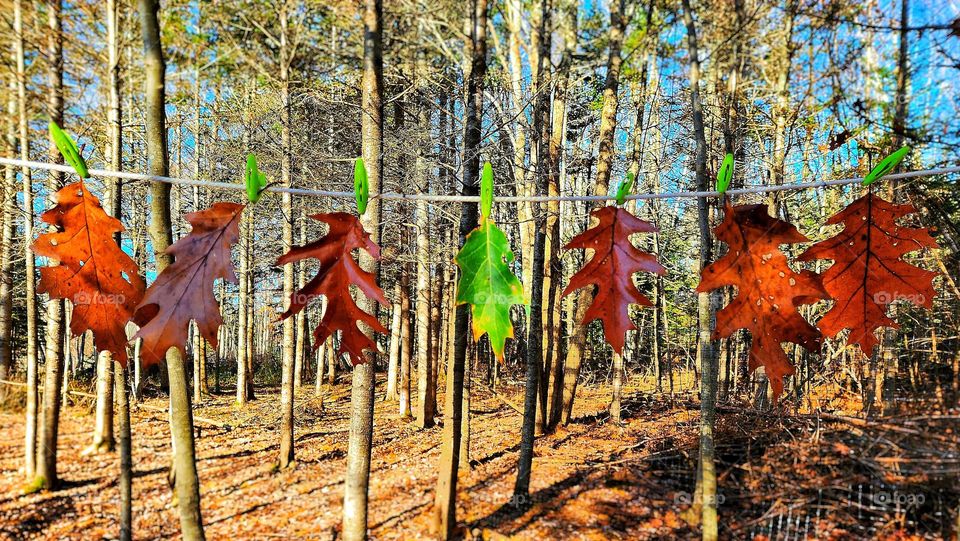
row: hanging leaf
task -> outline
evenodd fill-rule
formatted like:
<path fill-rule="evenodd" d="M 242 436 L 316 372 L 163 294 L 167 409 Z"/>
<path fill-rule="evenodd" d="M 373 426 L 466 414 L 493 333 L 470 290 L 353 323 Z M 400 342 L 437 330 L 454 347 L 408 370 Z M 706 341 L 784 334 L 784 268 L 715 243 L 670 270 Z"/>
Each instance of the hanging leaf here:
<path fill-rule="evenodd" d="M 628 307 L 632 304 L 651 306 L 651 302 L 638 290 L 633 281 L 633 274 L 643 271 L 664 275 L 666 271 L 653 255 L 637 249 L 629 240 L 632 235 L 638 233 L 654 233 L 658 231 L 655 226 L 634 216 L 623 208 L 609 206 L 595 209 L 591 214 L 598 221 L 594 226 L 575 237 L 565 246 L 566 250 L 577 248 L 594 251 L 591 259 L 573 276 L 562 295 L 565 296 L 580 288 L 594 286 L 595 292 L 593 302 L 584 314 L 583 326 L 599 318 L 603 322 L 606 339 L 617 353 L 622 353 L 626 332 L 636 328 L 629 316 Z"/>
<path fill-rule="evenodd" d="M 798 258 L 802 260 L 830 259 L 835 262 L 823 273 L 823 284 L 835 303 L 818 324 L 822 332 L 832 338 L 844 329 L 851 329 L 847 344 L 858 344 L 866 355 L 870 355 L 878 342 L 875 332 L 880 327 L 898 328 L 897 323 L 887 316 L 887 307 L 896 300 L 906 300 L 918 306 L 931 308 L 935 292 L 931 281 L 939 274 L 916 267 L 902 260 L 902 255 L 924 248 L 937 248 L 937 244 L 925 228 L 903 227 L 897 224 L 897 220 L 916 211 L 911 205 L 894 205 L 869 192 L 829 219 L 826 224 L 843 224 L 844 228 L 836 236 L 813 245 Z"/>
<path fill-rule="evenodd" d="M 52 259 L 54 264 L 40 268 L 39 292 L 49 294 L 51 298 L 70 300 L 74 306 L 71 322 L 71 331 L 75 336 L 91 330 L 96 348 L 112 352 L 115 359 L 125 364 L 127 359 L 125 327 L 144 294 L 145 285 L 136 264 L 117 244 L 114 236 L 124 230 L 122 223 L 104 211 L 98 199 L 89 192 L 82 181 L 65 186 L 56 193 L 56 206 L 42 214 L 42 221 L 57 227 L 59 231 L 40 235 L 31 247 L 35 254 Z"/>
<path fill-rule="evenodd" d="M 491 346 L 498 359 L 502 362 L 506 339 L 515 337 L 509 315 L 511 306 L 525 304 L 521 284 L 508 265 L 515 259 L 505 235 L 488 217 L 482 216 L 479 226 L 467 236 L 466 241 L 454 260 L 461 271 L 457 291 L 457 304 L 471 304 L 474 340 L 478 340 L 484 333 L 488 334 Z"/>
<path fill-rule="evenodd" d="M 751 370 L 763 365 L 776 399 L 783 391 L 783 377 L 795 373 L 782 347 L 782 342 L 793 342 L 813 352 L 818 348 L 822 338 L 820 332 L 799 314 L 797 306 L 828 298 L 818 275 L 810 271 L 795 272 L 790 267 L 786 257 L 779 249 L 779 245 L 805 242 L 809 241 L 793 225 L 769 216 L 766 205 L 744 205 L 733 207 L 727 203 L 723 222 L 715 229 L 716 237 L 729 246 L 729 251 L 715 262 L 704 268 L 697 292 L 704 292 L 726 286 L 735 286 L 738 292 L 729 305 L 718 311 L 712 339 L 728 338 L 738 329 L 746 329 L 753 335 L 748 363 Z"/>
<path fill-rule="evenodd" d="M 363 351 L 376 349 L 375 342 L 357 325 L 361 321 L 373 330 L 385 334 L 389 332 L 375 316 L 367 313 L 357 305 L 350 291 L 350 284 L 356 285 L 363 294 L 385 306 L 389 304 L 383 292 L 376 283 L 375 275 L 362 269 L 352 255 L 353 249 L 363 249 L 376 259 L 380 259 L 380 249 L 371 239 L 356 216 L 348 213 L 339 212 L 312 215 L 311 218 L 328 224 L 329 232 L 320 239 L 301 247 L 295 247 L 278 259 L 275 265 L 279 266 L 311 258 L 317 259 L 320 267 L 317 275 L 301 289 L 293 293 L 288 310 L 281 315 L 281 320 L 290 317 L 301 311 L 310 301 L 322 295 L 327 298 L 327 305 L 320 322 L 314 332 L 314 347 L 318 347 L 334 332 L 339 330 L 341 334 L 339 354 L 348 353 L 354 366 L 366 362 Z"/>
<path fill-rule="evenodd" d="M 239 221 L 245 205 L 223 202 L 219 202 L 204 210 L 183 215 L 192 227 L 191 232 L 168 248 L 165 253 L 173 256 L 176 260 L 161 272 L 147 291 L 145 297 L 136 310 L 134 320 L 141 328 L 136 336 L 143 339 L 141 351 L 144 364 L 149 365 L 163 360 L 168 349 L 176 347 L 183 351 L 187 340 L 190 320 L 195 320 L 200 333 L 213 347 L 217 347 L 217 332 L 223 322 L 213 286 L 218 278 L 237 284 L 231 257 L 231 249 L 239 239 Z"/>

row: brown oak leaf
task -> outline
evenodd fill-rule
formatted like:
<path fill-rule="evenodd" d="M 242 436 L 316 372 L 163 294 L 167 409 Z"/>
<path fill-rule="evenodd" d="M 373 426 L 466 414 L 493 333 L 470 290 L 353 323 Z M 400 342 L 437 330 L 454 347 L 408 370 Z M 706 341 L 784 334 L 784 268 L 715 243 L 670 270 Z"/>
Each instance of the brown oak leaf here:
<path fill-rule="evenodd" d="M 147 291 L 144 299 L 137 308 L 134 320 L 141 328 L 136 336 L 143 339 L 141 353 L 144 364 L 149 365 L 163 360 L 168 349 L 176 347 L 183 351 L 187 340 L 190 320 L 195 320 L 200 333 L 213 347 L 217 346 L 217 332 L 223 322 L 218 302 L 214 294 L 214 283 L 218 278 L 234 283 L 238 282 L 231 259 L 231 249 L 239 238 L 239 221 L 245 205 L 223 202 L 219 202 L 204 210 L 187 214 L 183 216 L 192 226 L 191 232 L 164 251 L 176 260 L 161 272 Z"/>
<path fill-rule="evenodd" d="M 739 329 L 747 329 L 752 337 L 749 359 L 750 371 L 763 365 L 776 398 L 783 392 L 783 377 L 795 373 L 782 347 L 783 342 L 797 343 L 809 351 L 816 351 L 821 341 L 822 335 L 799 314 L 798 306 L 829 298 L 818 275 L 810 271 L 796 272 L 790 268 L 786 256 L 778 249 L 781 244 L 809 242 L 793 225 L 769 216 L 766 205 L 744 205 L 733 207 L 726 203 L 724 220 L 714 230 L 718 239 L 729 246 L 729 251 L 716 261 L 703 269 L 701 281 L 696 290 L 704 292 L 726 286 L 735 286 L 738 292 L 731 302 L 717 313 L 712 339 L 727 338 Z"/>
<path fill-rule="evenodd" d="M 834 337 L 844 329 L 851 329 L 847 344 L 858 344 L 866 355 L 870 355 L 878 342 L 875 332 L 880 327 L 898 328 L 897 323 L 887 316 L 887 307 L 896 300 L 907 300 L 918 306 L 931 308 L 935 294 L 932 281 L 938 273 L 919 268 L 902 260 L 902 255 L 924 248 L 937 248 L 937 244 L 925 228 L 904 227 L 897 224 L 897 220 L 916 211 L 912 205 L 895 205 L 869 192 L 829 219 L 826 224 L 843 224 L 844 228 L 835 237 L 816 243 L 799 256 L 801 260 L 829 259 L 835 261 L 822 275 L 825 288 L 835 303 L 817 325 L 826 336 Z"/>
<path fill-rule="evenodd" d="M 310 301 L 322 295 L 327 299 L 326 308 L 319 323 L 314 332 L 314 348 L 318 347 L 335 331 L 341 331 L 339 354 L 346 352 L 354 365 L 365 362 L 363 351 L 376 348 L 372 339 L 359 328 L 358 323 L 363 322 L 373 330 L 384 334 L 388 331 L 375 316 L 363 311 L 351 296 L 350 285 L 356 285 L 363 294 L 385 306 L 390 306 L 384 294 L 375 281 L 375 275 L 362 269 L 352 256 L 353 249 L 363 249 L 376 259 L 380 259 L 380 249 L 371 239 L 355 215 L 347 213 L 312 214 L 311 218 L 328 224 L 329 232 L 323 237 L 304 246 L 294 247 L 278 259 L 277 266 L 312 258 L 317 259 L 320 267 L 317 275 L 291 297 L 289 307 L 279 319 L 285 319 L 301 311 Z"/>
<path fill-rule="evenodd" d="M 98 199 L 88 191 L 83 181 L 65 186 L 56 193 L 56 206 L 42 214 L 42 221 L 57 227 L 59 231 L 41 234 L 33 244 L 32 249 L 35 254 L 52 259 L 54 264 L 40 268 L 39 292 L 49 294 L 51 298 L 71 300 L 73 307 L 70 331 L 76 336 L 91 330 L 96 348 L 111 352 L 115 359 L 125 364 L 127 359 L 125 327 L 144 294 L 145 285 L 136 264 L 116 242 L 115 235 L 125 230 L 120 221 L 105 212 Z"/>
<path fill-rule="evenodd" d="M 588 324 L 597 319 L 602 320 L 606 339 L 617 353 L 622 353 L 626 332 L 636 328 L 629 316 L 629 304 L 652 306 L 650 300 L 638 290 L 633 281 L 633 274 L 643 271 L 664 275 L 667 271 L 657 260 L 655 256 L 637 249 L 631 242 L 630 237 L 636 233 L 654 233 L 659 230 L 653 225 L 632 215 L 629 211 L 618 207 L 608 206 L 596 209 L 590 214 L 598 220 L 594 226 L 576 236 L 565 246 L 566 250 L 577 248 L 594 251 L 591 259 L 573 276 L 562 295 L 565 296 L 581 288 L 594 286 L 595 294 L 581 324 Z"/>

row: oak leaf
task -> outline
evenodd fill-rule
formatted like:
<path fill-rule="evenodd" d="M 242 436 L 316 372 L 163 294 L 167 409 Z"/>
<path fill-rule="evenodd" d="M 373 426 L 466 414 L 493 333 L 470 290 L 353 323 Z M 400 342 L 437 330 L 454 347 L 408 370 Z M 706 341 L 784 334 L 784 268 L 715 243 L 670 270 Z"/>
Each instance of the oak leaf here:
<path fill-rule="evenodd" d="M 461 270 L 456 295 L 456 304 L 471 304 L 473 339 L 478 340 L 483 334 L 487 334 L 493 351 L 498 360 L 503 361 L 506 338 L 514 338 L 514 332 L 510 317 L 511 306 L 525 303 L 521 284 L 508 265 L 515 260 L 506 236 L 488 216 L 482 216 L 479 226 L 469 233 L 463 246 L 453 260 Z"/>
<path fill-rule="evenodd" d="M 798 313 L 799 305 L 810 304 L 829 297 L 818 275 L 808 270 L 796 272 L 791 268 L 785 255 L 778 246 L 810 241 L 792 225 L 769 215 L 766 205 L 744 205 L 733 207 L 727 203 L 723 222 L 714 230 L 718 239 L 729 246 L 728 252 L 704 269 L 697 292 L 705 292 L 725 286 L 736 286 L 737 293 L 730 303 L 717 313 L 712 339 L 727 338 L 739 329 L 747 329 L 752 337 L 748 368 L 752 370 L 763 365 L 776 399 L 783 391 L 783 378 L 795 372 L 783 350 L 782 342 L 792 342 L 814 352 L 822 340 L 821 333 Z"/>
<path fill-rule="evenodd" d="M 363 294 L 385 306 L 389 305 L 384 293 L 376 283 L 374 274 L 363 270 L 352 255 L 354 249 L 363 249 L 376 259 L 380 259 L 380 249 L 371 239 L 356 216 L 348 213 L 337 212 L 311 215 L 313 219 L 326 223 L 330 231 L 323 237 L 304 246 L 294 247 L 278 259 L 277 266 L 312 258 L 317 259 L 320 267 L 317 275 L 301 289 L 295 292 L 290 300 L 289 308 L 280 316 L 281 320 L 290 317 L 301 311 L 310 301 L 322 295 L 327 299 L 326 308 L 314 333 L 314 348 L 318 347 L 334 332 L 339 330 L 341 334 L 339 354 L 347 353 L 354 365 L 365 363 L 364 350 L 376 350 L 375 342 L 357 325 L 360 321 L 375 331 L 386 334 L 387 330 L 374 315 L 369 314 L 359 307 L 351 294 L 350 285 L 356 285 Z"/>
<path fill-rule="evenodd" d="M 935 293 L 932 282 L 937 273 L 916 267 L 902 260 L 902 255 L 924 248 L 937 248 L 937 244 L 926 229 L 900 226 L 896 221 L 916 211 L 913 206 L 892 204 L 869 192 L 829 219 L 826 224 L 843 224 L 844 228 L 835 237 L 816 243 L 799 256 L 801 260 L 829 259 L 835 261 L 822 275 L 825 289 L 836 302 L 818 323 L 821 332 L 833 338 L 844 329 L 850 329 L 847 344 L 858 344 L 863 352 L 869 356 L 878 342 L 875 332 L 880 327 L 898 328 L 897 323 L 887 316 L 887 307 L 896 300 L 906 300 L 918 306 L 931 308 Z"/>
<path fill-rule="evenodd" d="M 164 269 L 148 289 L 134 316 L 134 321 L 141 327 L 136 336 L 143 339 L 141 353 L 144 365 L 161 362 L 170 348 L 177 347 L 183 352 L 188 336 L 190 320 L 194 320 L 202 336 L 215 348 L 218 342 L 217 332 L 223 322 L 213 285 L 218 278 L 237 284 L 231 257 L 231 249 L 239 239 L 239 223 L 244 205 L 219 201 L 204 210 L 183 215 L 192 227 L 191 232 L 164 251 L 175 258 L 174 262 Z"/>
<path fill-rule="evenodd" d="M 55 194 L 57 205 L 43 213 L 42 220 L 60 230 L 40 235 L 32 245 L 33 253 L 49 258 L 57 263 L 40 268 L 39 292 L 49 294 L 51 298 L 71 300 L 73 307 L 70 330 L 76 336 L 89 330 L 93 333 L 95 346 L 101 350 L 110 351 L 115 359 L 125 364 L 127 359 L 125 327 L 144 294 L 145 285 L 136 264 L 117 243 L 115 235 L 125 230 L 120 221 L 105 212 L 98 199 L 88 191 L 83 181 L 65 186 Z"/>
<path fill-rule="evenodd" d="M 595 291 L 594 298 L 581 323 L 585 325 L 597 319 L 603 322 L 606 340 L 618 354 L 623 352 L 626 332 L 637 328 L 629 317 L 629 306 L 633 304 L 652 306 L 650 300 L 639 291 L 633 281 L 633 274 L 643 271 L 664 275 L 667 271 L 657 260 L 655 256 L 637 249 L 629 239 L 636 233 L 654 233 L 659 230 L 653 225 L 632 215 L 629 211 L 619 207 L 607 206 L 595 210 L 590 214 L 599 221 L 594 226 L 576 236 L 565 246 L 566 250 L 577 248 L 594 251 L 592 257 L 570 280 L 562 295 L 565 296 L 581 288 L 593 286 Z"/>

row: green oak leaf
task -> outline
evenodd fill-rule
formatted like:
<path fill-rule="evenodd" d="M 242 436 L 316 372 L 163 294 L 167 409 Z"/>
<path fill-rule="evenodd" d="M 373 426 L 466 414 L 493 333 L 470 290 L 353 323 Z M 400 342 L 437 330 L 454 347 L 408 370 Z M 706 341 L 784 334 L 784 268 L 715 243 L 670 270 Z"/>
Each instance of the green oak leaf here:
<path fill-rule="evenodd" d="M 502 361 L 506 339 L 515 337 L 509 315 L 510 309 L 515 304 L 525 304 L 521 283 L 508 266 L 514 259 L 514 254 L 510 249 L 505 235 L 488 217 L 482 217 L 480 225 L 469 234 L 464 245 L 454 260 L 461 270 L 457 291 L 457 304 L 471 304 L 474 340 L 478 340 L 484 333 L 488 334 L 491 346 L 498 359 Z"/>

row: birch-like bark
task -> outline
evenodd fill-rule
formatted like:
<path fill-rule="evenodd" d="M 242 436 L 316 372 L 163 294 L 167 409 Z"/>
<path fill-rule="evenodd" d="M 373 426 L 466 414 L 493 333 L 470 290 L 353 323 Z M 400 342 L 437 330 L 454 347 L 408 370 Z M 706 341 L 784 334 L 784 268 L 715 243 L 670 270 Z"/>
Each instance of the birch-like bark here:
<path fill-rule="evenodd" d="M 57 469 L 57 454 L 59 419 L 62 398 L 61 391 L 64 370 L 63 359 L 64 334 L 63 323 L 64 301 L 60 299 L 47 299 L 47 323 L 45 337 L 45 373 L 42 420 L 39 442 L 36 485 L 49 489 L 56 488 L 59 484 Z M 62 4 L 61 0 L 47 0 L 46 5 L 48 21 L 47 51 L 48 71 L 48 114 L 51 121 L 63 126 L 63 39 L 61 15 Z M 51 171 L 48 183 L 48 193 L 52 194 L 62 187 L 64 174 Z M 55 144 L 51 140 L 49 150 L 49 160 L 55 163 L 63 163 L 63 159 Z"/>

